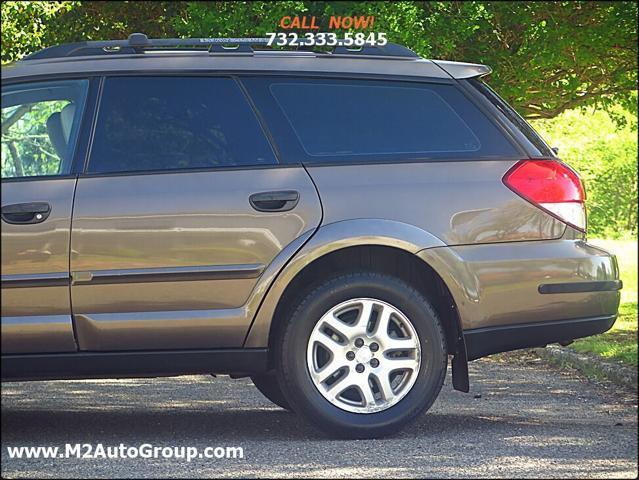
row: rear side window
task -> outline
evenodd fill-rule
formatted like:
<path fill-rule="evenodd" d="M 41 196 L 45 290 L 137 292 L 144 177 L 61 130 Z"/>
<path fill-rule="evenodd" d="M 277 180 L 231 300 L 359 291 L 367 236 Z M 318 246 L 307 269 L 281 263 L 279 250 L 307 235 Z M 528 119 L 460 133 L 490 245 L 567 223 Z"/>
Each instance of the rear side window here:
<path fill-rule="evenodd" d="M 236 82 L 229 78 L 185 77 L 113 77 L 105 80 L 88 170 L 92 173 L 125 172 L 264 165 L 276 164 L 273 152 L 254 113 Z"/>
<path fill-rule="evenodd" d="M 453 85 L 360 80 L 310 79 L 247 79 L 251 92 L 256 96 L 258 104 L 267 111 L 267 118 L 287 161 L 302 161 L 310 163 L 354 162 L 374 160 L 491 158 L 516 155 L 516 150 L 497 128 Z M 283 121 L 288 126 L 289 132 L 275 125 Z"/>
<path fill-rule="evenodd" d="M 2 178 L 32 177 L 66 175 L 70 173 L 79 128 L 81 121 L 88 85 L 88 80 L 68 80 L 26 84 L 9 86 L 2 89 L 2 145 L 1 168 Z"/>

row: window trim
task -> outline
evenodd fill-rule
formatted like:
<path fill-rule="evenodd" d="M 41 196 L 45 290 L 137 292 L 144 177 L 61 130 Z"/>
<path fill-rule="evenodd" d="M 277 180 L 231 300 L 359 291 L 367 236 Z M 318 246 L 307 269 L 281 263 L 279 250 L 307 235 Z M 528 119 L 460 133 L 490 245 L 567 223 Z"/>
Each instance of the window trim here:
<path fill-rule="evenodd" d="M 119 74 L 105 75 L 100 76 L 100 82 L 90 136 L 90 141 L 82 169 L 79 173 L 79 177 L 100 177 L 161 174 L 220 171 L 274 168 L 288 165 L 280 161 L 280 153 L 268 127 L 261 114 L 254 104 L 253 100 L 235 74 L 209 74 L 189 75 L 174 71 L 172 75 L 147 73 L 140 71 L 123 75 Z M 95 136 L 97 129 L 106 80 L 110 78 L 125 78 L 128 77 L 167 77 L 190 78 L 198 77 L 215 78 L 227 78 L 234 82 L 250 110 L 253 114 L 257 123 L 263 134 L 266 141 L 272 152 L 275 163 L 271 164 L 241 165 L 164 169 L 106 172 L 90 172 L 89 169 Z"/>
<path fill-rule="evenodd" d="M 16 183 L 38 181 L 66 180 L 73 179 L 77 178 L 78 175 L 74 173 L 69 173 L 71 174 L 59 175 L 27 176 L 19 177 L 10 177 L 2 178 L 1 181 L 3 183 Z"/>
<path fill-rule="evenodd" d="M 282 156 L 281 151 L 272 133 L 264 116 L 255 103 L 254 100 L 246 88 L 237 75 L 234 75 L 232 78 L 241 90 L 250 107 L 253 111 L 264 133 L 266 138 L 272 149 L 275 156 L 276 161 L 278 165 L 287 164 L 282 161 Z"/>
<path fill-rule="evenodd" d="M 61 80 L 96 77 L 100 78 L 138 76 L 217 77 L 254 77 L 258 76 L 279 77 L 317 78 L 326 79 L 343 79 L 389 81 L 441 84 L 454 85 L 460 81 L 450 78 L 390 74 L 378 74 L 347 72 L 304 71 L 286 70 L 269 70 L 265 69 L 255 70 L 212 70 L 206 71 L 198 70 L 194 71 L 187 69 L 179 71 L 173 70 L 155 70 L 141 69 L 136 71 L 126 70 L 97 71 L 90 74 L 67 73 L 51 74 L 42 74 L 2 80 L 2 85 L 11 85 L 17 83 L 37 82 L 53 80 Z"/>
<path fill-rule="evenodd" d="M 104 82 L 104 77 L 100 76 L 95 78 L 91 86 L 93 95 L 91 99 L 91 104 L 92 108 L 91 115 L 87 117 L 87 120 L 83 127 L 81 140 L 83 148 L 77 158 L 75 158 L 73 166 L 77 175 L 83 175 L 87 169 L 93 145 L 93 141 L 96 129 L 99 109 L 100 107 Z"/>
<path fill-rule="evenodd" d="M 0 178 L 0 183 L 15 183 L 27 181 L 33 181 L 63 179 L 69 179 L 76 178 L 78 173 L 76 167 L 77 157 L 81 152 L 82 134 L 85 127 L 84 121 L 92 101 L 92 97 L 93 93 L 91 87 L 96 76 L 85 75 L 83 76 L 75 76 L 62 78 L 50 76 L 26 80 L 20 79 L 16 81 L 6 82 L 2 82 L 2 88 L 25 85 L 35 85 L 50 82 L 61 82 L 79 80 L 85 80 L 88 82 L 85 93 L 83 109 L 80 115 L 79 124 L 68 172 L 63 174 L 47 175 L 41 175 L 13 177 L 4 177 Z"/>
<path fill-rule="evenodd" d="M 196 173 L 219 172 L 249 170 L 299 167 L 301 164 L 290 164 L 280 163 L 282 164 L 258 165 L 230 166 L 192 168 L 170 169 L 144 170 L 117 172 L 83 172 L 78 174 L 79 178 L 96 178 L 109 177 L 132 176 L 157 175 L 170 174 L 181 174 Z"/>
<path fill-rule="evenodd" d="M 291 163 L 288 165 L 302 165 L 306 168 L 335 167 L 344 166 L 392 165 L 411 164 L 446 163 L 461 163 L 484 162 L 492 161 L 507 162 L 515 162 L 522 159 L 520 155 L 512 156 L 503 156 L 486 156 L 471 158 L 457 158 L 453 157 L 447 158 L 422 158 L 410 159 L 388 160 L 389 159 L 350 161 L 341 161 L 302 163 L 297 164 Z"/>

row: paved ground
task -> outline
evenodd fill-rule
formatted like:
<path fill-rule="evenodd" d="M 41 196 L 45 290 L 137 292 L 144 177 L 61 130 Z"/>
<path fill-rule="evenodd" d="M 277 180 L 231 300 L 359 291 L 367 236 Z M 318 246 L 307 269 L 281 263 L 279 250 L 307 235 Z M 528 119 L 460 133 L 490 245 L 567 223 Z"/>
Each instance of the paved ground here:
<path fill-rule="evenodd" d="M 433 409 L 405 432 L 390 439 L 362 441 L 336 441 L 324 439 L 293 415 L 274 406 L 262 397 L 247 379 L 233 380 L 200 376 L 147 380 L 44 382 L 3 384 L 2 391 L 2 477 L 204 477 L 209 476 L 328 477 L 637 477 L 637 413 L 636 396 L 589 383 L 580 377 L 557 371 L 540 363 L 482 360 L 471 364 L 471 395 L 452 391 L 449 379 Z M 242 446 L 246 457 L 241 460 L 124 460 L 96 459 L 8 460 L 6 446 L 53 446 L 68 443 L 101 443 L 107 446 L 151 444 L 158 446 Z"/>

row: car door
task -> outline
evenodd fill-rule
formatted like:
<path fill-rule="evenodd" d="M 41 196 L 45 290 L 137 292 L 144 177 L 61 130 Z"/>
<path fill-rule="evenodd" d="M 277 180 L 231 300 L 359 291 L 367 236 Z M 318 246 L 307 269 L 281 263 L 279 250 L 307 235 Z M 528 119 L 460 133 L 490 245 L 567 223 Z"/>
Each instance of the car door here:
<path fill-rule="evenodd" d="M 3 354 L 22 353 L 67 352 L 76 350 L 71 313 L 69 277 L 69 252 L 71 215 L 76 178 L 70 172 L 88 86 L 88 80 L 65 80 L 33 83 L 14 84 L 2 87 L 2 110 L 1 277 L 1 338 Z"/>
<path fill-rule="evenodd" d="M 136 350 L 241 347 L 254 312 L 246 305 L 266 268 L 291 244 L 317 227 L 322 214 L 319 199 L 311 179 L 300 165 L 280 165 L 262 126 L 238 82 L 232 77 L 178 76 L 117 76 L 105 78 L 87 171 L 79 177 L 75 199 L 71 244 L 72 302 L 79 345 L 81 350 Z"/>

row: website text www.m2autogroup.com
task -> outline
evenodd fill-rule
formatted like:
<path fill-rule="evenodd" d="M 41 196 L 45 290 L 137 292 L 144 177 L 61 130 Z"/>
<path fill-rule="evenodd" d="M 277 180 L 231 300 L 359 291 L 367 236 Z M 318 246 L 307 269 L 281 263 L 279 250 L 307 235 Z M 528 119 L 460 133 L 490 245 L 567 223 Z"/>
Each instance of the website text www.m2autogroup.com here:
<path fill-rule="evenodd" d="M 235 446 L 223 446 L 199 448 L 191 446 L 156 446 L 147 443 L 134 446 L 122 444 L 110 446 L 101 443 L 95 444 L 71 444 L 67 443 L 62 446 L 6 446 L 9 459 L 119 459 L 175 459 L 190 462 L 196 459 L 222 460 L 231 459 L 244 459 L 244 448 Z"/>

